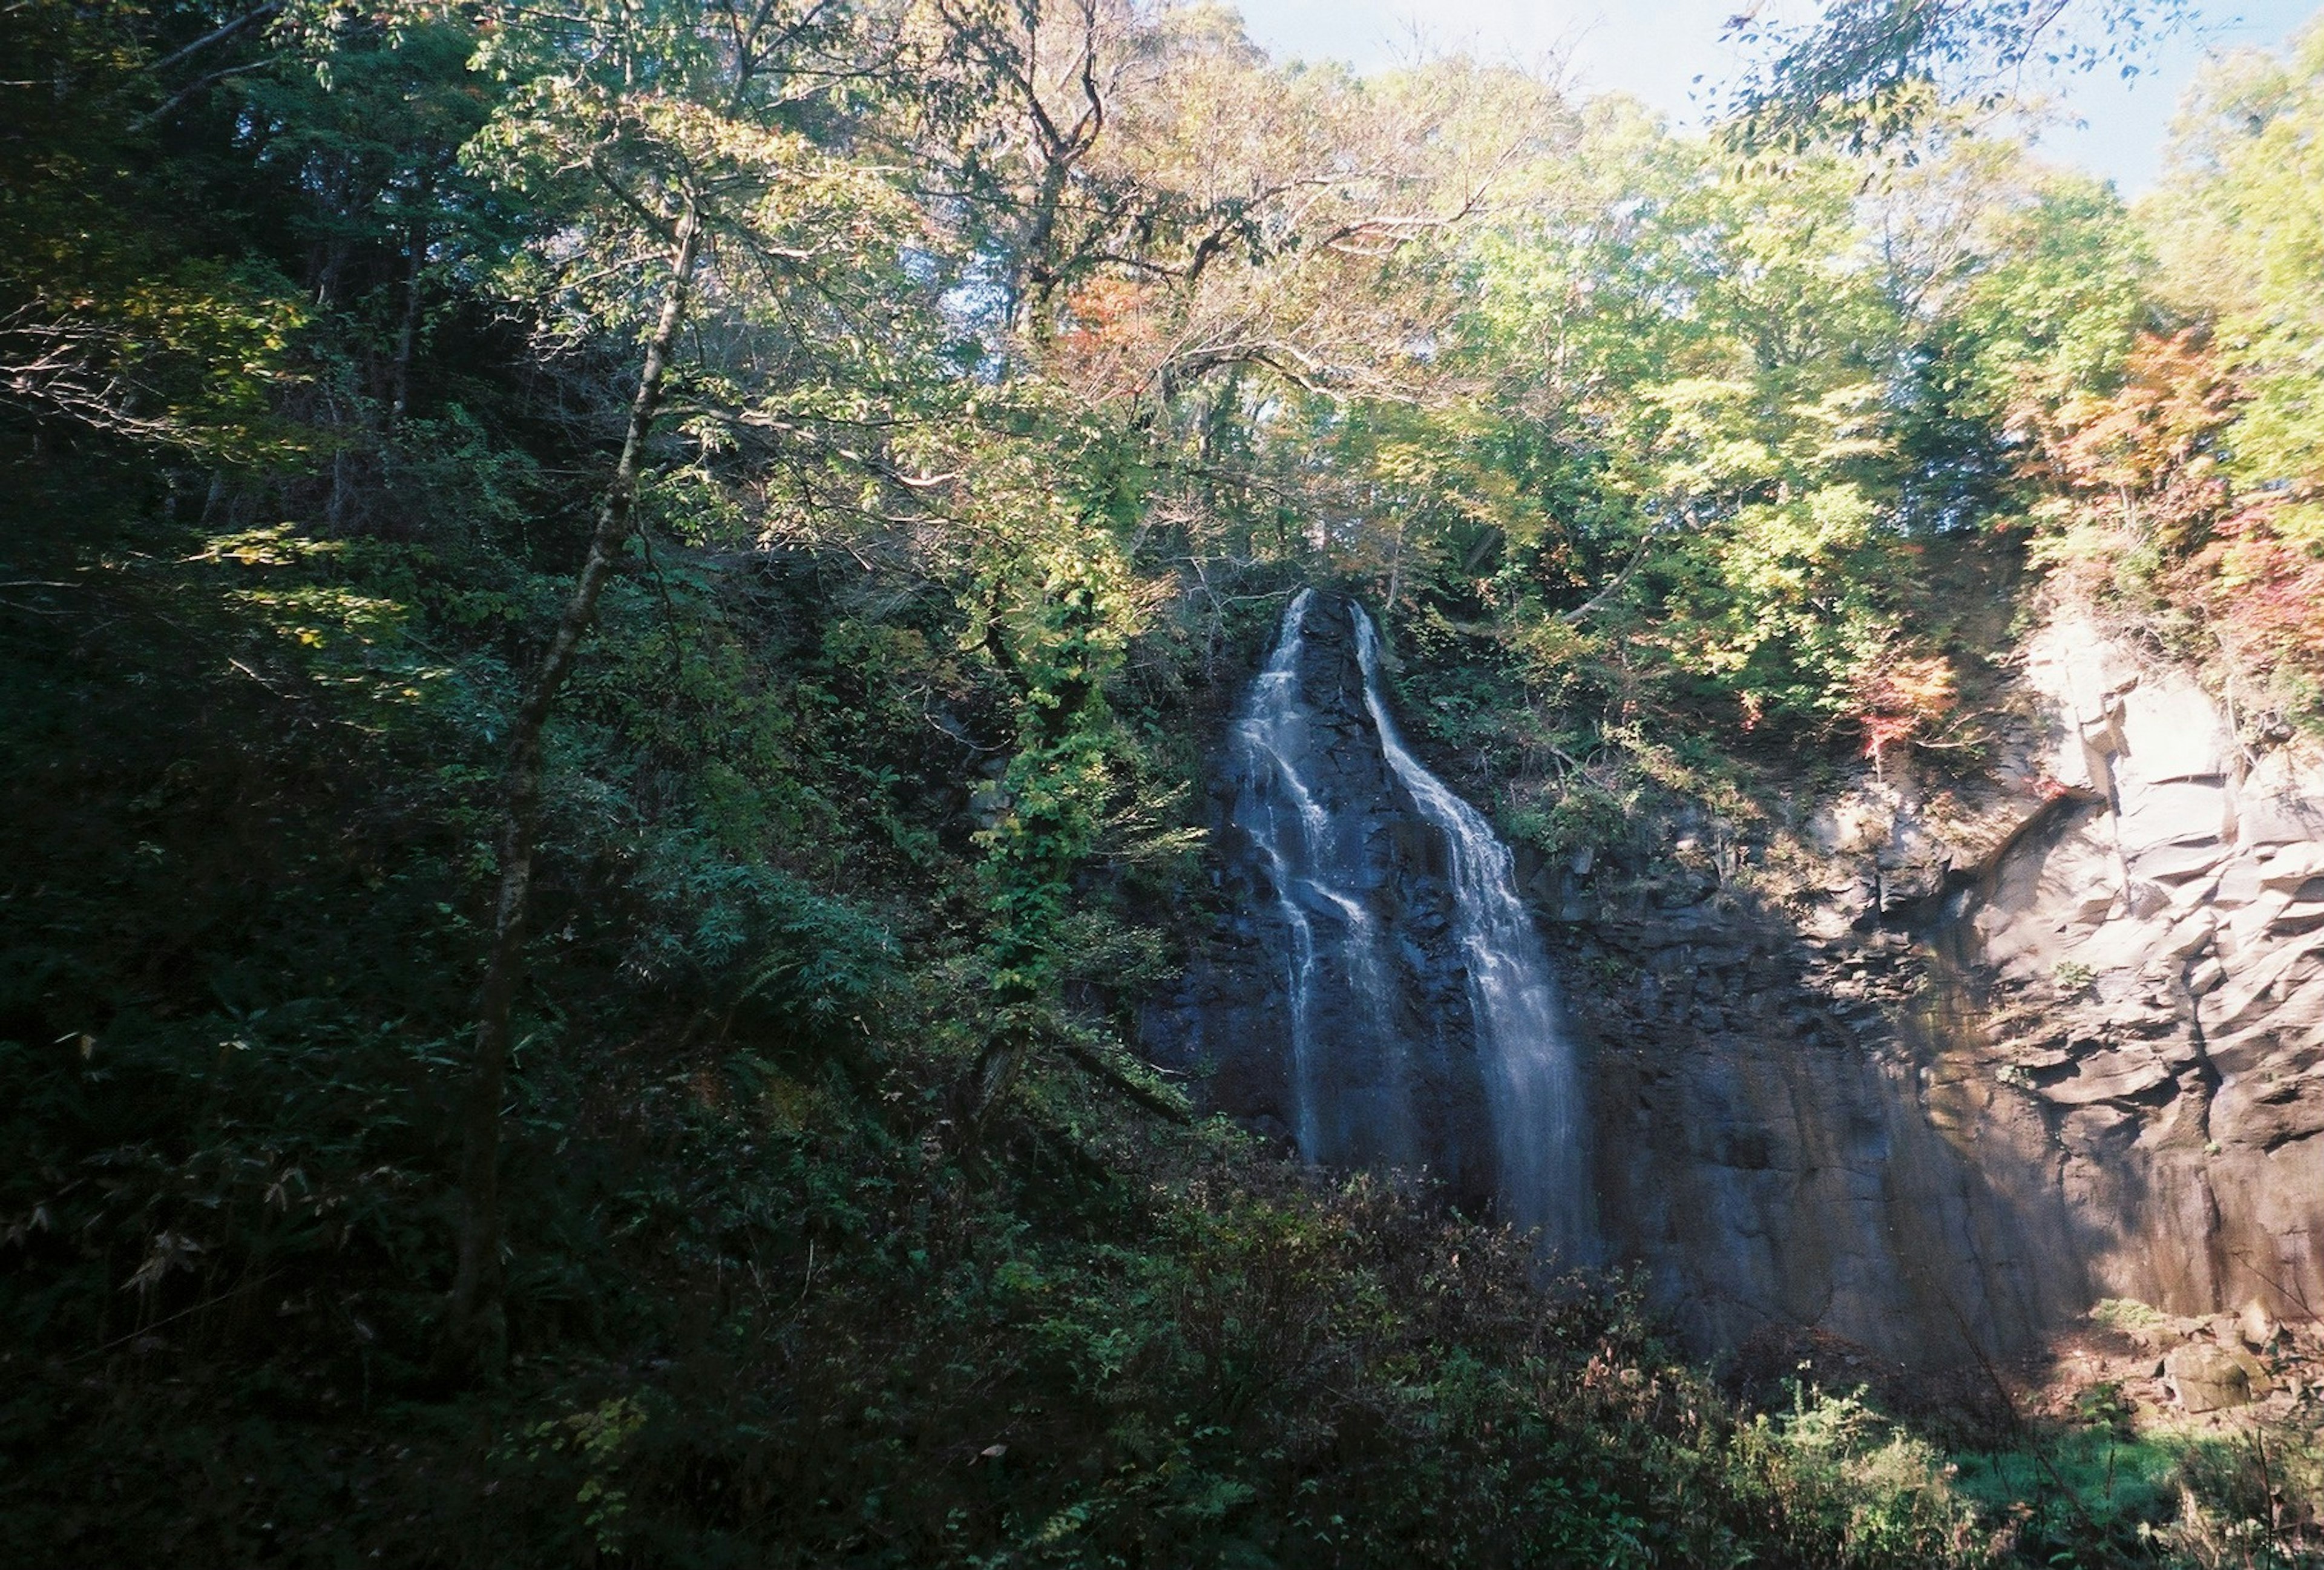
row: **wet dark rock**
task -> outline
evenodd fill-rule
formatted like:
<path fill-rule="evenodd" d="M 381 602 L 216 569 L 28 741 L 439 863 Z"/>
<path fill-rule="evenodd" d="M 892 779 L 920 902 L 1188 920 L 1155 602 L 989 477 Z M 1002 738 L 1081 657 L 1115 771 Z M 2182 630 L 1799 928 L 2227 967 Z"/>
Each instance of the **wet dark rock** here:
<path fill-rule="evenodd" d="M 1331 834 L 1386 934 L 1392 1011 L 1388 1018 L 1345 989 L 1320 988 L 1310 1028 L 1316 1039 L 1343 1044 L 1395 1039 L 1405 1095 L 1389 1094 L 1390 1066 L 1379 1062 L 1350 1076 L 1344 1055 L 1337 1073 L 1319 1086 L 1332 1166 L 1425 1166 L 1464 1205 L 1489 1209 L 1495 1189 L 1493 1151 L 1464 968 L 1456 949 L 1445 850 L 1388 768 L 1367 716 L 1351 610 L 1346 602 L 1325 599 L 1309 617 L 1296 679 L 1310 723 L 1297 764 L 1332 822 Z M 1197 997 L 1228 1002 L 1174 1002 L 1148 1011 L 1143 1023 L 1148 1050 L 1168 1064 L 1206 1061 L 1215 1067 L 1206 1090 L 1212 1104 L 1247 1122 L 1290 1131 L 1295 1123 L 1291 1004 L 1284 982 L 1289 936 L 1273 912 L 1277 899 L 1256 845 L 1233 821 L 1234 801 L 1247 782 L 1226 758 L 1213 772 L 1211 811 L 1227 916 L 1195 956 L 1189 978 Z"/>
<path fill-rule="evenodd" d="M 1629 877 L 1535 857 L 1517 870 L 1545 919 L 1591 1080 L 1597 1207 L 1610 1257 L 1639 1266 L 1654 1299 L 1700 1349 L 1733 1348 L 1804 1327 L 1874 1356 L 1924 1367 L 2024 1350 L 2077 1325 L 2098 1298 L 2136 1298 L 2187 1323 L 2252 1304 L 2263 1316 L 2305 1320 L 2324 1299 L 2324 769 L 2286 748 L 2250 760 L 2201 693 L 2086 629 L 2051 630 L 2030 648 L 2026 681 L 2051 729 L 2012 741 L 1995 778 L 1937 816 L 1911 789 L 1874 781 L 1823 809 L 1810 831 L 1820 855 L 1780 909 L 1693 869 Z M 1364 737 L 1350 634 L 1319 622 L 1303 680 L 1322 712 L 1316 763 L 1376 872 L 1379 908 L 1395 920 L 1399 1014 L 1418 1066 L 1422 1158 L 1474 1203 L 1491 1192 L 1485 1085 L 1476 1065 L 1441 845 Z M 1231 834 L 1218 858 L 1231 910 L 1176 997 L 1149 1016 L 1149 1045 L 1171 1064 L 1210 1063 L 1213 1101 L 1250 1122 L 1286 1130 L 1282 950 L 1255 910 L 1271 897 Z M 2174 1382 L 2190 1406 L 2249 1401 L 2267 1378 L 2240 1341 L 2184 1337 Z M 1700 822 L 1674 826 L 1672 844 L 1711 832 Z"/>

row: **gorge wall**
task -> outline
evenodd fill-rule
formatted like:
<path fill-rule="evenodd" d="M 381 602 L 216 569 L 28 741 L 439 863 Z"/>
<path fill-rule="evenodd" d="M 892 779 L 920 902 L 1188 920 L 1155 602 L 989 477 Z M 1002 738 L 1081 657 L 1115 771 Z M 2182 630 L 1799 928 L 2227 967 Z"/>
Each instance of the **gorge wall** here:
<path fill-rule="evenodd" d="M 1763 826 L 1676 817 L 1647 866 L 1525 859 L 1517 871 L 1563 974 L 1565 1011 L 1585 1063 L 1594 1209 L 1608 1260 L 1640 1265 L 1658 1302 L 1702 1348 L 1735 1344 L 1763 1325 L 1812 1325 L 1910 1362 L 2016 1351 L 2075 1323 L 2099 1297 L 2133 1297 L 2182 1316 L 2261 1303 L 2280 1317 L 2313 1318 L 2324 1278 L 2324 776 L 2179 674 L 2086 623 L 2057 619 L 2025 646 L 2012 742 L 1973 787 L 1869 779 L 1820 804 L 1771 802 Z M 1313 1024 L 1413 1063 L 1404 1143 L 1327 1152 L 1333 1161 L 1429 1166 L 1466 1205 L 1493 1196 L 1489 1081 L 1480 1071 L 1443 840 L 1398 787 L 1364 710 L 1352 621 L 1337 609 L 1316 620 L 1297 679 L 1335 821 L 1395 929 L 1392 995 Z M 1215 872 L 1227 913 L 1176 993 L 1149 1012 L 1148 1048 L 1167 1063 L 1202 1071 L 1213 1104 L 1292 1143 L 1290 1034 L 1274 881 L 1232 811 L 1240 784 L 1222 771 Z"/>

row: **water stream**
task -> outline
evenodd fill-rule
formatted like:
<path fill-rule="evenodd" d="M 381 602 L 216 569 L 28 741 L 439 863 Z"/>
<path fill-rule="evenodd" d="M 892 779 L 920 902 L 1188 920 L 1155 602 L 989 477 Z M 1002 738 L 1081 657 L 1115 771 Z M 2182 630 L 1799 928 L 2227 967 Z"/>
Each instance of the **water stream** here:
<path fill-rule="evenodd" d="M 1335 842 L 1333 823 L 1301 764 L 1317 754 L 1306 730 L 1312 717 L 1300 692 L 1300 665 L 1305 651 L 1305 621 L 1314 591 L 1302 590 L 1286 609 L 1276 649 L 1256 679 L 1231 747 L 1242 785 L 1233 817 L 1261 853 L 1280 915 L 1291 935 L 1288 971 L 1294 1134 L 1306 1159 L 1329 1164 L 1408 1164 L 1416 1159 L 1408 1082 L 1393 1068 L 1368 1097 L 1329 1093 L 1323 1080 L 1360 1047 L 1397 1059 L 1392 1028 L 1394 1010 L 1379 919 L 1367 904 L 1360 870 Z M 1345 988 L 1366 1006 L 1351 1015 L 1379 1022 L 1370 1039 L 1353 1043 L 1344 1024 L 1325 1041 L 1317 1028 L 1319 993 L 1328 987 Z"/>
<path fill-rule="evenodd" d="M 1293 1131 L 1305 1158 L 1329 1165 L 1412 1165 L 1438 1159 L 1420 1137 L 1430 1120 L 1416 1114 L 1410 1037 L 1422 1000 L 1398 993 L 1410 974 L 1394 956 L 1431 942 L 1448 945 L 1463 975 L 1474 1031 L 1474 1059 L 1493 1141 L 1495 1187 L 1502 1216 L 1524 1230 L 1539 1229 L 1545 1256 L 1587 1263 L 1598 1255 L 1580 1067 L 1561 1021 L 1554 979 L 1540 937 L 1517 888 L 1513 856 L 1481 814 L 1450 790 L 1405 745 L 1384 697 L 1379 632 L 1360 606 L 1349 606 L 1370 736 L 1324 735 L 1305 690 L 1313 591 L 1303 591 L 1286 609 L 1274 651 L 1256 679 L 1232 736 L 1231 763 L 1240 781 L 1232 817 L 1254 845 L 1288 940 L 1284 950 L 1290 1035 L 1288 1072 Z M 1327 800 L 1331 747 L 1372 744 L 1402 798 L 1394 810 L 1425 825 L 1442 845 L 1451 916 L 1450 934 L 1405 931 L 1388 893 L 1391 836 L 1364 833 L 1353 804 Z"/>
<path fill-rule="evenodd" d="M 1455 901 L 1456 928 L 1477 1028 L 1479 1057 L 1487 1068 L 1503 1213 L 1522 1230 L 1540 1229 L 1545 1249 L 1571 1262 L 1590 1262 L 1596 1253 L 1582 1089 L 1576 1053 L 1561 1020 L 1553 972 L 1535 922 L 1517 892 L 1513 854 L 1480 813 L 1445 787 L 1405 745 L 1382 697 L 1378 633 L 1369 614 L 1356 606 L 1354 615 L 1366 703 L 1388 764 L 1424 816 L 1445 836 Z"/>

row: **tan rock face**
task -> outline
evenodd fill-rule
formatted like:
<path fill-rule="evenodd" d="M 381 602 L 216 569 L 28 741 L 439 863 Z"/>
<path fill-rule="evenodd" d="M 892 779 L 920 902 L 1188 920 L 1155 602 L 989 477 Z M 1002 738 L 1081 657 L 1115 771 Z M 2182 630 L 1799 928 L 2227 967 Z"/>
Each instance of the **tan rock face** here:
<path fill-rule="evenodd" d="M 1572 988 L 1572 1004 L 1596 1039 L 1601 1205 L 1618 1248 L 1645 1261 L 1663 1299 L 1704 1343 L 1731 1342 L 1770 1319 L 1812 1324 L 1908 1360 L 1959 1356 L 1967 1342 L 2007 1348 L 2068 1326 L 2098 1298 L 2138 1298 L 2179 1316 L 2227 1315 L 2230 1327 L 2174 1372 L 2191 1404 L 2243 1401 L 2266 1380 L 2242 1332 L 2324 1303 L 2324 765 L 2277 752 L 2254 756 L 2197 684 L 2080 625 L 2055 624 L 2030 642 L 2024 679 L 2047 732 L 2027 736 L 1985 795 L 1938 816 L 1895 778 L 1826 811 L 1809 831 L 1833 865 L 1821 908 L 1786 919 L 1647 898 L 1568 931 L 1579 959 L 1619 981 Z"/>
<path fill-rule="evenodd" d="M 2094 1261 L 2101 1279 L 2190 1313 L 2251 1301 L 2259 1312 L 2297 1311 L 2297 1299 L 2319 1300 L 2319 1232 L 2324 1232 L 2324 770 L 2283 752 L 2256 758 L 2234 736 L 2222 712 L 2182 673 L 2138 667 L 2136 658 L 2089 626 L 2059 623 L 2033 642 L 2027 680 L 2051 706 L 2054 767 L 2083 767 L 2108 796 L 2043 863 L 2061 855 L 2077 865 L 2110 851 L 2121 865 L 2126 898 L 2142 877 L 2175 889 L 2169 927 L 2159 935 L 2128 925 L 2125 908 L 2089 920 L 2090 891 L 2070 904 L 2050 896 L 2038 870 L 2004 878 L 1979 915 L 2011 979 L 2031 982 L 2025 956 L 2081 961 L 2092 973 L 2092 995 L 2119 1004 L 2094 1033 L 2102 1043 L 2056 1089 L 2083 1085 L 2137 1043 L 2179 1070 L 2170 1086 L 2155 1081 L 2109 1097 L 2138 1107 L 2138 1132 L 2124 1157 L 2135 1203 L 2112 1224 L 2121 1240 Z M 2086 1030 L 2092 1010 L 2080 1002 L 2061 1011 L 2054 1030 L 2071 1037 Z M 2087 717 L 2118 695 L 2101 739 L 2091 740 Z"/>

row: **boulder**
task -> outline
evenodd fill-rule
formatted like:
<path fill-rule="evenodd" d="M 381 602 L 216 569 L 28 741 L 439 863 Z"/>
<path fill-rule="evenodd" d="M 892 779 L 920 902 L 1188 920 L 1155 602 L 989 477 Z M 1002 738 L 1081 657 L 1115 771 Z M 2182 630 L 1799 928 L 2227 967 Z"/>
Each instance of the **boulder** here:
<path fill-rule="evenodd" d="M 2260 896 L 2263 887 L 2261 880 L 2264 864 L 2245 857 L 2238 857 L 2222 868 L 2218 882 L 2210 897 L 2215 905 L 2232 908 L 2249 904 Z"/>
<path fill-rule="evenodd" d="M 2162 951 L 2170 956 L 2182 960 L 2191 957 L 2209 946 L 2218 926 L 2217 917 L 2209 910 L 2200 910 L 2191 913 L 2172 928 L 2161 944 Z"/>
<path fill-rule="evenodd" d="M 2072 918 L 2081 923 L 2095 924 L 2107 919 L 2112 911 L 2119 897 L 2117 890 L 2110 883 L 2102 882 L 2089 886 L 2072 899 Z"/>
<path fill-rule="evenodd" d="M 2072 948 L 2071 958 L 2095 974 L 2140 965 L 2166 939 L 2172 928 L 2159 920 L 2118 920 L 2109 922 Z"/>
<path fill-rule="evenodd" d="M 2242 1347 L 2226 1348 L 2207 1341 L 2190 1341 L 2171 1349 L 2164 1358 L 2164 1370 L 2186 1411 L 2203 1413 L 2247 1406 L 2266 1395 L 2273 1388 L 2263 1363 Z"/>
<path fill-rule="evenodd" d="M 2324 1132 L 2324 1078 L 2312 1072 L 2301 1076 L 2265 1072 L 2232 1077 L 2221 1086 L 2213 1102 L 2210 1126 L 2214 1138 L 2224 1145 L 2269 1150 Z"/>
<path fill-rule="evenodd" d="M 2168 883 L 2196 878 L 2217 868 L 2230 854 L 2229 847 L 2213 838 L 2198 843 L 2164 845 L 2140 851 L 2130 859 L 2135 872 L 2143 878 Z"/>

